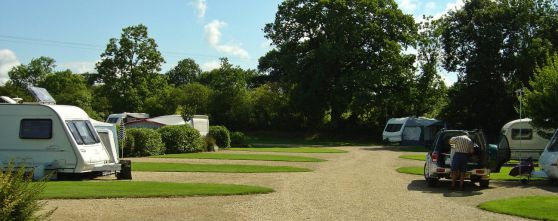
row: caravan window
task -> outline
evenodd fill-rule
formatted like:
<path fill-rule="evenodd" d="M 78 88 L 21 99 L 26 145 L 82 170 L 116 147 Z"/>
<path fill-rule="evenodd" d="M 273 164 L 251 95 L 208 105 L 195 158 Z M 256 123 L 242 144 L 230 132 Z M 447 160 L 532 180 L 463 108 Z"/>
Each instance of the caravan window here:
<path fill-rule="evenodd" d="M 22 119 L 20 122 L 20 128 L 19 137 L 22 139 L 50 139 L 52 136 L 52 120 L 50 119 Z"/>
<path fill-rule="evenodd" d="M 66 121 L 67 124 L 77 144 L 82 145 L 86 144 L 84 145 L 99 143 L 100 139 L 89 121 L 81 120 L 74 120 L 70 121 Z"/>
<path fill-rule="evenodd" d="M 119 118 L 115 117 L 111 118 L 108 118 L 107 122 L 109 123 L 113 123 L 114 124 L 115 122 L 116 124 Z"/>
<path fill-rule="evenodd" d="M 532 129 L 524 128 L 520 129 L 512 129 L 512 140 L 531 140 L 532 138 Z"/>
<path fill-rule="evenodd" d="M 402 124 L 388 124 L 386 127 L 385 131 L 388 132 L 397 132 L 401 130 Z"/>

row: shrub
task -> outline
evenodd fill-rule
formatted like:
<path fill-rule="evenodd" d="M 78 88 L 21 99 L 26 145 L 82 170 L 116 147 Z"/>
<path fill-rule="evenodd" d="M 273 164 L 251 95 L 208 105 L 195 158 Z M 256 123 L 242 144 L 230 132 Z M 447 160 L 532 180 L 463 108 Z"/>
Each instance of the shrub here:
<path fill-rule="evenodd" d="M 175 153 L 198 152 L 204 150 L 204 141 L 198 131 L 188 125 L 178 125 L 176 126 L 165 126 L 157 130 L 160 134 L 163 142 L 166 148 L 166 153 Z"/>
<path fill-rule="evenodd" d="M 244 133 L 240 132 L 232 132 L 230 136 L 231 144 L 231 146 L 236 147 L 244 147 L 248 146 L 248 142 L 247 137 Z"/>
<path fill-rule="evenodd" d="M 126 130 L 126 139 L 124 142 L 124 156 L 137 156 L 139 157 L 144 156 L 150 156 L 164 154 L 165 148 L 160 135 L 156 130 L 144 128 L 130 128 Z"/>
<path fill-rule="evenodd" d="M 209 132 L 207 136 L 212 138 L 215 140 L 215 144 L 220 148 L 229 148 L 230 146 L 231 139 L 230 138 L 230 133 L 228 129 L 226 127 L 222 126 L 210 126 L 209 128 Z"/>
<path fill-rule="evenodd" d="M 13 164 L 11 162 L 6 171 L 0 170 L 0 221 L 17 220 L 46 220 L 51 216 L 55 209 L 47 211 L 42 214 L 37 214 L 37 212 L 41 211 L 46 204 L 46 202 L 40 202 L 39 198 L 45 187 L 45 181 L 36 182 L 32 182 L 32 174 L 25 173 L 25 167 L 21 167 L 15 171 Z"/>

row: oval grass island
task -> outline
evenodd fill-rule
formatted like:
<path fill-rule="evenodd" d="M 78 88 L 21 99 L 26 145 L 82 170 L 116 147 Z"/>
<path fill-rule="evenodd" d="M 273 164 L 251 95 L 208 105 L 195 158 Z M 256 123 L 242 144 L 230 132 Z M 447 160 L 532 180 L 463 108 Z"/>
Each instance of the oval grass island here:
<path fill-rule="evenodd" d="M 237 195 L 260 194 L 273 192 L 274 190 L 270 188 L 254 186 L 227 184 L 186 183 L 153 182 L 133 181 L 52 181 L 45 184 L 45 188 L 40 197 L 42 199 L 96 199 L 119 198 L 142 198 L 165 197 L 211 196 Z"/>

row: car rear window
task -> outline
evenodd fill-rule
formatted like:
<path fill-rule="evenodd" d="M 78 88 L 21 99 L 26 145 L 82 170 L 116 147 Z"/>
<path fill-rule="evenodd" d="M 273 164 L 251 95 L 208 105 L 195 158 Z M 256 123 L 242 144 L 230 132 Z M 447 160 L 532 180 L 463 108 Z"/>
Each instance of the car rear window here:
<path fill-rule="evenodd" d="M 401 130 L 402 124 L 388 124 L 385 129 L 386 132 L 397 132 Z"/>

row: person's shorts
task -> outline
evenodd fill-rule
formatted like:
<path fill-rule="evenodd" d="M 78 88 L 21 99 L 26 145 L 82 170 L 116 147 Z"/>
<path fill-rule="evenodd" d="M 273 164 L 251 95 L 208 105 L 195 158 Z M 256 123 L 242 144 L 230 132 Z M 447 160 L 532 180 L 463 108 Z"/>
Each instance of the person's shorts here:
<path fill-rule="evenodd" d="M 455 171 L 466 172 L 466 168 L 468 161 L 468 154 L 464 153 L 455 153 L 452 159 L 451 168 L 452 171 Z"/>

